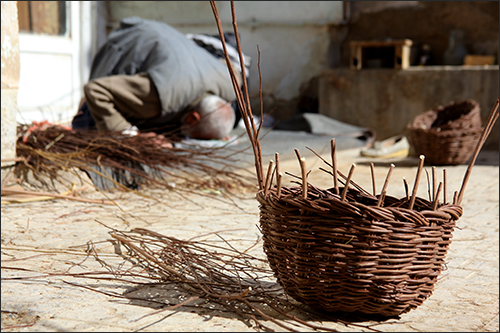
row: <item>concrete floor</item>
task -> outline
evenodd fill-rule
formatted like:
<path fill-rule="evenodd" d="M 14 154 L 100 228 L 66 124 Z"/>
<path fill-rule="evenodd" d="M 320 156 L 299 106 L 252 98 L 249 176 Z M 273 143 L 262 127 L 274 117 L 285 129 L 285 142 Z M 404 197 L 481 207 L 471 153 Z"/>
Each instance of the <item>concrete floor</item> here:
<path fill-rule="evenodd" d="M 121 259 L 107 240 L 109 230 L 99 223 L 122 230 L 142 227 L 183 240 L 216 231 L 220 232 L 234 246 L 243 249 L 254 243 L 260 235 L 258 228 L 258 205 L 251 190 L 241 193 L 231 202 L 216 194 L 203 195 L 187 194 L 180 196 L 163 189 L 144 189 L 139 193 L 126 193 L 118 191 L 101 192 L 89 187 L 79 195 L 86 198 L 115 200 L 116 206 L 65 200 L 57 200 L 2 204 L 1 224 L 2 256 L 2 283 L 1 287 L 2 331 L 255 331 L 256 327 L 250 326 L 231 315 L 212 312 L 194 313 L 191 308 L 181 307 L 174 310 L 152 314 L 157 310 L 153 304 L 135 302 L 132 298 L 117 298 L 69 284 L 73 283 L 120 295 L 135 295 L 139 292 L 161 294 L 161 289 L 138 290 L 129 284 L 114 280 L 98 280 L 55 275 L 48 278 L 44 273 L 64 272 L 70 268 L 72 273 L 102 270 L 101 265 L 92 258 L 85 260 L 87 243 L 92 240 L 105 262 L 120 263 Z M 487 151 L 480 154 L 468 184 L 463 203 L 464 213 L 458 223 L 447 257 L 447 268 L 436 285 L 434 293 L 423 305 L 398 318 L 379 323 L 367 321 L 355 323 L 364 326 L 378 324 L 372 328 L 382 331 L 499 331 L 499 151 Z M 292 149 L 298 148 L 307 161 L 310 182 L 319 187 L 331 187 L 332 179 L 317 169 L 324 164 L 305 149 L 306 145 L 327 158 L 330 138 L 300 135 L 294 141 L 284 134 L 274 134 L 261 142 L 265 147 L 264 162 L 266 166 L 275 151 L 279 152 L 281 169 L 300 175 L 299 166 Z M 367 159 L 359 155 L 359 148 L 338 151 L 339 170 L 347 174 L 352 162 L 357 164 L 353 180 L 367 190 L 372 189 L 368 163 L 374 162 L 377 185 L 381 189 L 391 162 L 396 165 L 388 189 L 388 194 L 397 197 L 405 195 L 401 179 L 405 177 L 411 185 L 416 173 L 417 159 L 383 160 Z M 460 189 L 466 165 L 446 167 L 449 192 Z M 368 328 L 337 323 L 333 319 L 314 324 L 341 331 L 369 331 Z M 251 151 L 247 150 L 239 157 L 253 171 Z M 426 181 L 423 177 L 418 196 L 426 197 Z M 260 244 L 250 252 L 256 256 L 265 257 Z M 244 148 L 247 142 L 243 137 L 237 147 Z M 285 330 L 266 321 L 266 324 L 279 331 Z M 8 278 L 40 276 L 25 280 Z M 443 168 L 437 167 L 438 175 Z M 301 331 L 311 330 L 299 327 Z"/>

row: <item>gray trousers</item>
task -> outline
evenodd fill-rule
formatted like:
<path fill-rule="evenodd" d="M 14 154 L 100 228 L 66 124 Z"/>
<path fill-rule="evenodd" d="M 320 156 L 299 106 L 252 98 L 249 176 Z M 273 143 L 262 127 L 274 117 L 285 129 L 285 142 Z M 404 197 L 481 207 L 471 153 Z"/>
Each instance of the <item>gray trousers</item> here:
<path fill-rule="evenodd" d="M 147 73 L 139 73 L 135 75 L 116 75 L 98 78 L 90 81 L 84 87 L 85 99 L 99 131 L 122 131 L 134 125 L 134 121 L 140 120 L 153 119 L 160 116 L 161 112 L 161 104 L 157 90 L 155 86 Z"/>

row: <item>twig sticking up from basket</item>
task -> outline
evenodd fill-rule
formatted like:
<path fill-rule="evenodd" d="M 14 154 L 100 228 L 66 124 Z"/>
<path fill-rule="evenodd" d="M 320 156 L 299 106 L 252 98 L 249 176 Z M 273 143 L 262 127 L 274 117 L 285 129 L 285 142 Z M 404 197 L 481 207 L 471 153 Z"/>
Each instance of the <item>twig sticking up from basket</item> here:
<path fill-rule="evenodd" d="M 406 199 L 409 200 L 409 190 L 408 190 L 409 188 L 408 183 L 405 177 L 403 177 L 403 181 L 406 195 Z"/>
<path fill-rule="evenodd" d="M 439 202 L 438 198 L 443 185 L 443 182 L 440 182 L 436 192 L 433 204 L 433 210 L 436 210 Z"/>
<path fill-rule="evenodd" d="M 277 176 L 280 172 L 279 165 L 279 154 L 277 151 L 275 154 L 275 164 L 276 162 L 275 171 Z"/>
<path fill-rule="evenodd" d="M 372 161 L 370 164 L 370 168 L 372 180 L 373 195 L 376 196 L 376 185 L 374 171 L 374 165 Z"/>
<path fill-rule="evenodd" d="M 410 210 L 413 209 L 413 208 L 416 198 L 417 191 L 423 166 L 425 158 L 423 155 L 420 155 L 419 159 L 419 163 L 416 176 L 413 190 L 412 195 L 410 201 L 409 208 Z"/>
<path fill-rule="evenodd" d="M 307 176 L 306 161 L 305 157 L 301 157 L 300 159 L 300 163 L 302 178 L 303 196 L 303 198 L 307 199 Z"/>
<path fill-rule="evenodd" d="M 349 185 L 356 166 L 357 165 L 353 163 L 349 171 L 349 172 L 342 194 L 341 201 L 345 201 Z"/>
<path fill-rule="evenodd" d="M 498 112 L 499 102 L 498 98 L 490 114 L 485 127 L 483 131 L 476 147 L 473 155 L 469 162 L 466 173 L 464 176 L 463 182 L 457 198 L 456 204 L 459 205 L 461 204 L 467 183 L 469 179 L 474 165 L 477 157 L 492 128 L 499 116 L 499 110 Z"/>
<path fill-rule="evenodd" d="M 446 204 L 447 202 L 447 198 L 446 194 L 447 186 L 446 187 L 447 181 L 446 183 L 447 179 L 446 169 L 443 169 L 443 203 Z"/>
<path fill-rule="evenodd" d="M 233 2 L 231 2 L 231 8 L 233 27 L 240 59 L 243 85 L 244 96 L 239 87 L 237 79 L 232 66 L 228 65 L 229 70 L 238 105 L 241 111 L 246 130 L 254 152 L 256 170 L 258 183 L 261 190 L 265 188 L 264 187 L 262 157 L 260 142 L 258 136 L 263 120 L 261 108 L 261 115 L 259 129 L 256 129 L 250 103 L 245 71 L 245 65 L 243 59 L 238 31 L 237 27 L 235 11 Z M 215 1 L 210 1 L 211 6 L 214 14 L 220 37 L 224 52 L 225 58 L 227 64 L 231 64 L 229 57 L 222 28 L 221 22 Z M 259 76 L 260 74 L 260 55 L 259 57 Z M 260 92 L 262 95 L 262 87 L 260 82 Z"/>
<path fill-rule="evenodd" d="M 301 157 L 300 153 L 299 153 L 298 149 L 296 149 L 294 150 L 296 154 L 300 164 L 302 179 L 302 191 L 303 189 L 302 195 L 304 199 L 307 199 L 307 175 L 306 162 L 304 157 Z"/>
<path fill-rule="evenodd" d="M 436 171 L 436 167 L 434 166 L 432 166 L 432 183 L 433 181 L 432 190 L 432 199 L 429 200 L 435 201 L 436 199 L 437 180 Z"/>
<path fill-rule="evenodd" d="M 282 172 L 279 172 L 277 178 L 277 197 L 279 198 L 281 194 L 281 186 L 282 182 L 283 174 Z"/>
<path fill-rule="evenodd" d="M 282 179 L 283 175 L 279 168 L 279 153 L 276 152 L 275 155 L 275 159 L 276 165 L 275 170 L 276 168 L 276 173 L 277 191 L 277 197 L 279 198 L 281 194 L 281 187 Z"/>
<path fill-rule="evenodd" d="M 354 181 L 350 180 L 350 185 L 351 185 L 359 191 L 363 193 L 368 196 L 372 195 L 369 193 L 356 183 Z M 305 147 L 309 150 L 314 154 L 332 169 L 333 169 L 333 166 L 320 155 L 315 152 L 315 151 L 308 147 Z M 343 173 L 338 170 L 337 171 L 338 175 L 345 180 L 347 180 L 347 178 Z M 333 173 L 320 167 L 319 169 L 329 174 L 333 175 Z M 341 196 L 337 197 L 340 198 L 340 197 Z"/>
<path fill-rule="evenodd" d="M 433 194 L 434 192 L 431 193 L 432 188 L 431 187 L 431 182 L 429 178 L 429 173 L 427 169 L 425 169 L 427 180 L 428 197 L 428 200 L 431 201 L 433 200 Z"/>
<path fill-rule="evenodd" d="M 394 164 L 391 164 L 390 168 L 386 177 L 382 190 L 381 194 L 377 203 L 377 207 L 381 207 L 383 203 L 384 198 L 386 194 L 387 187 L 392 173 L 395 166 Z"/>
<path fill-rule="evenodd" d="M 331 141 L 331 147 L 332 165 L 332 169 L 334 184 L 334 193 L 338 195 L 339 194 L 338 183 L 337 173 L 337 169 L 336 150 L 335 139 L 334 137 Z"/>
<path fill-rule="evenodd" d="M 273 167 L 274 161 L 272 160 L 270 160 L 268 169 L 266 178 L 264 192 L 265 190 L 265 195 L 267 195 L 270 183 L 272 178 L 271 174 L 273 173 Z"/>

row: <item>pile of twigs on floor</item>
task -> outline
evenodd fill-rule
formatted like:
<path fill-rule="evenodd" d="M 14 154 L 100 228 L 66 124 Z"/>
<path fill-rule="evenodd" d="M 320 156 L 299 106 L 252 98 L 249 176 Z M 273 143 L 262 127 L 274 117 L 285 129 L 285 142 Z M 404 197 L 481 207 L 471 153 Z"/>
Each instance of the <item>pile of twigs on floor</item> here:
<path fill-rule="evenodd" d="M 396 322 L 379 317 L 337 313 L 331 314 L 316 311 L 292 299 L 285 294 L 282 287 L 275 281 L 266 260 L 251 254 L 260 245 L 260 239 L 248 243 L 248 247 L 242 248 L 233 244 L 223 236 L 224 230 L 196 236 L 197 239 L 182 240 L 143 228 L 136 228 L 129 231 L 123 231 L 103 225 L 111 230 L 109 242 L 113 244 L 116 254 L 122 256 L 113 258 L 110 254 L 104 254 L 98 247 L 101 242 L 88 241 L 85 258 L 64 271 L 55 271 L 29 276 L 2 277 L 2 281 L 66 277 L 119 282 L 115 285 L 108 283 L 76 283 L 65 279 L 63 283 L 127 301 L 131 304 L 151 308 L 155 311 L 134 320 L 139 321 L 148 316 L 163 314 L 167 317 L 179 311 L 186 311 L 204 316 L 216 316 L 239 320 L 258 331 L 325 331 L 336 332 L 335 326 L 364 331 L 379 331 L 375 328 L 383 319 L 385 324 L 396 324 Z M 92 257 L 101 265 L 102 269 L 94 270 L 78 271 L 77 267 L 82 267 Z M 164 319 L 160 319 L 146 325 L 143 329 L 154 325 Z M 112 290 L 115 286 L 119 289 L 127 287 L 125 292 Z M 2 269 L 17 269 L 12 267 L 2 266 Z M 359 321 L 370 321 L 362 324 Z"/>
<path fill-rule="evenodd" d="M 183 307 L 203 313 L 209 312 L 220 315 L 231 314 L 259 330 L 272 331 L 277 327 L 290 331 L 300 331 L 306 328 L 315 330 L 332 331 L 336 330 L 314 324 L 310 321 L 320 322 L 326 320 L 349 326 L 371 329 L 369 325 L 357 325 L 352 318 L 341 319 L 317 312 L 295 301 L 284 294 L 282 287 L 274 280 L 273 273 L 269 268 L 266 260 L 248 253 L 259 244 L 259 240 L 243 251 L 239 250 L 223 237 L 219 232 L 203 235 L 204 240 L 181 240 L 142 228 L 136 228 L 128 232 L 112 229 L 110 235 L 128 250 L 123 255 L 125 262 L 115 267 L 100 258 L 95 250 L 89 250 L 106 270 L 122 280 L 132 276 L 136 282 L 141 279 L 147 281 L 153 280 L 154 284 L 143 284 L 142 288 L 161 288 L 162 292 L 149 292 L 158 296 L 140 297 L 141 292 L 107 295 L 143 302 L 140 304 L 162 308 L 157 313 Z M 96 277 L 102 279 L 102 274 Z M 103 292 L 96 289 L 92 291 Z"/>
<path fill-rule="evenodd" d="M 228 191 L 251 186 L 250 177 L 237 172 L 232 159 L 227 156 L 219 156 L 220 148 L 204 148 L 200 147 L 178 148 L 173 147 L 174 139 L 164 135 L 149 135 L 128 136 L 118 133 L 102 133 L 90 130 L 75 130 L 55 125 L 43 126 L 33 130 L 34 126 L 24 126 L 18 126 L 17 154 L 19 158 L 16 168 L 33 171 L 34 175 L 45 175 L 53 179 L 58 178 L 58 171 L 76 168 L 93 174 L 93 179 L 103 180 L 115 187 L 126 189 L 136 189 L 142 184 L 156 185 L 172 189 L 176 187 L 190 190 L 213 189 Z"/>

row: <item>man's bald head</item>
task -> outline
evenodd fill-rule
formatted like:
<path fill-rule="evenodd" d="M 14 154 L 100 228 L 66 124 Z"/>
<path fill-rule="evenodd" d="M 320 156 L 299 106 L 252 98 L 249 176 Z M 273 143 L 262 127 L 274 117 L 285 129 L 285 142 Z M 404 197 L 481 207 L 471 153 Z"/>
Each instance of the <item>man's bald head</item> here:
<path fill-rule="evenodd" d="M 230 133 L 233 128 L 235 120 L 235 112 L 230 103 L 215 95 L 208 95 L 201 100 L 199 104 L 194 107 L 193 110 L 189 111 L 183 119 L 183 134 L 196 139 L 223 139 L 229 136 Z"/>

